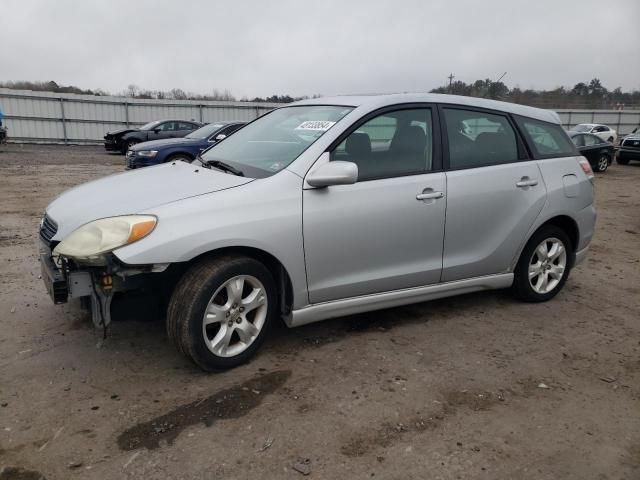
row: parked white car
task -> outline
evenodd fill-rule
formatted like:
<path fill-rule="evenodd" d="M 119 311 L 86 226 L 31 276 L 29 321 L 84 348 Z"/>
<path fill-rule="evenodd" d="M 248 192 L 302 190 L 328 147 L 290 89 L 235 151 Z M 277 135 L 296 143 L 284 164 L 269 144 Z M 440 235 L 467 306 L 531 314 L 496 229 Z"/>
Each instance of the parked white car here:
<path fill-rule="evenodd" d="M 584 133 L 589 133 L 597 136 L 604 141 L 607 141 L 611 143 L 615 143 L 617 139 L 617 132 L 606 125 L 600 124 L 585 123 L 579 124 L 569 130 L 573 132 Z"/>

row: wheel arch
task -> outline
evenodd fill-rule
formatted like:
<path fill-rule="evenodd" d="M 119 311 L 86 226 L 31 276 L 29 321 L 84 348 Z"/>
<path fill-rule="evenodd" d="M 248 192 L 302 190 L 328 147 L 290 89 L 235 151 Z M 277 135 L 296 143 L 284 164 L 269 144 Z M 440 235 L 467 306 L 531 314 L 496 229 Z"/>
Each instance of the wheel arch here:
<path fill-rule="evenodd" d="M 293 284 L 289 273 L 281 261 L 272 254 L 259 248 L 246 246 L 228 246 L 219 248 L 202 253 L 191 259 L 183 264 L 184 271 L 204 258 L 233 255 L 244 256 L 255 259 L 265 265 L 274 277 L 278 290 L 278 295 L 281 315 L 288 315 L 291 311 L 293 307 Z"/>
<path fill-rule="evenodd" d="M 174 151 L 170 151 L 172 152 L 166 154 L 165 157 L 164 161 L 167 162 L 171 161 L 174 157 L 179 156 L 185 156 L 193 160 L 195 159 L 195 155 L 192 153 L 188 151 L 184 150 L 176 150 Z"/>
<path fill-rule="evenodd" d="M 564 214 L 558 214 L 543 221 L 530 231 L 520 248 L 517 255 L 512 262 L 512 270 L 514 269 L 521 256 L 524 249 L 527 244 L 536 232 L 545 226 L 552 225 L 559 227 L 566 233 L 569 238 L 574 255 L 579 243 L 580 236 L 578 224 L 571 216 Z"/>

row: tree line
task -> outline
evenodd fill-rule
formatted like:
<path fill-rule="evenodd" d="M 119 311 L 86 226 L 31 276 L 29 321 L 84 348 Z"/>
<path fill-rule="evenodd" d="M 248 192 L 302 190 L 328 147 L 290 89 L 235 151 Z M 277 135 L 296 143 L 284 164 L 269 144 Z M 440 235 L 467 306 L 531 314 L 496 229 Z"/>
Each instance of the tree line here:
<path fill-rule="evenodd" d="M 619 109 L 632 106 L 640 107 L 640 89 L 624 93 L 620 86 L 612 90 L 608 90 L 597 77 L 588 82 L 580 82 L 569 88 L 562 86 L 549 90 L 522 89 L 518 86 L 511 88 L 499 81 L 495 82 L 489 79 L 466 83 L 462 81 L 455 81 L 431 90 L 432 93 L 448 93 L 458 95 L 487 98 L 545 108 Z"/>
<path fill-rule="evenodd" d="M 571 88 L 562 86 L 549 90 L 522 89 L 518 86 L 510 88 L 501 81 L 479 80 L 469 83 L 458 80 L 431 90 L 432 93 L 446 93 L 467 96 L 487 98 L 546 108 L 618 109 L 632 107 L 640 107 L 640 90 L 625 92 L 619 87 L 609 91 L 597 77 L 588 82 L 579 82 Z M 227 89 L 222 90 L 214 89 L 208 94 L 198 94 L 177 88 L 165 91 L 144 89 L 132 84 L 123 91 L 116 94 L 130 98 L 143 99 L 221 101 L 237 101 L 236 97 Z M 62 93 L 71 93 L 100 96 L 112 94 L 101 89 L 84 89 L 73 86 L 60 85 L 55 82 L 9 81 L 0 83 L 0 87 L 16 89 Z M 242 97 L 238 101 L 286 103 L 309 98 L 309 96 L 296 97 L 278 94 L 265 97 Z M 314 95 L 310 98 L 317 98 L 321 95 Z"/>
<path fill-rule="evenodd" d="M 132 83 L 123 91 L 115 93 L 116 95 L 130 98 L 141 99 L 182 100 L 223 101 L 238 101 L 234 95 L 227 89 L 222 90 L 214 89 L 208 94 L 199 94 L 185 91 L 179 88 L 175 88 L 168 90 L 152 90 L 142 88 Z M 23 90 L 42 91 L 58 93 L 68 93 L 101 96 L 108 96 L 113 94 L 101 89 L 84 89 L 74 86 L 60 85 L 53 81 L 6 81 L 0 83 L 0 88 L 5 88 Z M 290 103 L 299 100 L 310 98 L 309 96 L 295 97 L 288 95 L 276 95 L 264 97 L 241 97 L 239 101 L 279 103 Z M 320 95 L 314 95 L 314 99 Z"/>

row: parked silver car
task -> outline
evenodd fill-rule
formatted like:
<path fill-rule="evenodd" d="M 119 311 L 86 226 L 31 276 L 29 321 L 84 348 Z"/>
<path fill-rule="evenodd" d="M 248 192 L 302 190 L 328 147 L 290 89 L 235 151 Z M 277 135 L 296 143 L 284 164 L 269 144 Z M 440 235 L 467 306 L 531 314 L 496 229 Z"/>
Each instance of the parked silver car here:
<path fill-rule="evenodd" d="M 549 111 L 482 99 L 430 94 L 393 95 L 323 98 L 299 102 L 271 111 L 214 146 L 193 163 L 175 162 L 96 180 L 66 192 L 48 206 L 40 229 L 43 278 L 56 304 L 73 297 L 90 297 L 95 325 L 106 327 L 110 321 L 110 303 L 114 293 L 147 287 L 168 298 L 167 332 L 180 351 L 205 370 L 232 367 L 252 357 L 262 342 L 269 326 L 280 316 L 291 327 L 345 315 L 476 291 L 511 287 L 518 298 L 534 302 L 549 300 L 561 290 L 572 267 L 584 258 L 594 230 L 592 171 L 562 128 L 557 115 Z"/>

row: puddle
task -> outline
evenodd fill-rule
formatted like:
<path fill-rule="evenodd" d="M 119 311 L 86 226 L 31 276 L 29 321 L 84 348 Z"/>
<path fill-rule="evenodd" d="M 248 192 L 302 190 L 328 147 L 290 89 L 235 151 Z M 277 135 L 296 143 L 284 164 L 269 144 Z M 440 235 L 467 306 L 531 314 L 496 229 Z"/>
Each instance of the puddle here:
<path fill-rule="evenodd" d="M 120 434 L 117 440 L 118 446 L 123 450 L 134 450 L 140 448 L 155 449 L 159 447 L 161 440 L 171 444 L 185 428 L 196 424 L 203 423 L 209 428 L 216 420 L 242 417 L 260 404 L 266 395 L 272 393 L 283 385 L 292 373 L 288 370 L 273 372 L 255 377 L 242 384 L 227 389 L 205 398 L 180 406 L 165 414 L 149 421 L 138 424 Z"/>
<path fill-rule="evenodd" d="M 44 476 L 40 472 L 29 470 L 24 469 L 19 467 L 4 467 L 0 469 L 0 480 L 46 480 Z"/>

